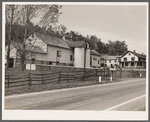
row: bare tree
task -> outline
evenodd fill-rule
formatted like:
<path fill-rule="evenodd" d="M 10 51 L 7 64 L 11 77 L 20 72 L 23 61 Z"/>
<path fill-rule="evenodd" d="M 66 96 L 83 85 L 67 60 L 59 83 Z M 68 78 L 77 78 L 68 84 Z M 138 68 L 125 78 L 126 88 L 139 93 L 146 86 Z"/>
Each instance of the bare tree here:
<path fill-rule="evenodd" d="M 27 49 L 27 45 L 26 41 L 29 36 L 36 30 L 36 26 L 43 27 L 47 29 L 53 24 L 58 22 L 58 18 L 60 14 L 59 11 L 59 9 L 63 6 L 55 5 L 18 5 L 18 7 L 15 13 L 18 15 L 13 19 L 15 19 L 15 23 L 23 27 L 21 28 L 25 30 L 22 30 L 23 33 L 20 35 L 16 35 L 16 37 L 15 37 L 18 43 L 17 47 L 15 47 L 21 51 L 18 52 L 21 60 L 21 69 L 23 70 L 25 69 L 24 64 L 24 63 L 26 59 L 29 55 L 28 55 L 31 51 L 31 50 L 34 45 L 30 46 L 31 47 Z M 20 36 L 23 36 L 23 39 L 22 37 L 20 41 Z M 15 29 L 17 30 L 15 31 L 21 31 L 19 30 Z M 32 28 L 31 25 L 31 24 L 33 24 Z M 34 44 L 33 42 L 32 44 Z"/>
<path fill-rule="evenodd" d="M 12 29 L 12 25 L 14 16 L 14 12 L 15 6 L 13 5 L 7 5 L 5 10 L 6 14 L 5 18 L 6 24 L 5 22 L 6 26 L 4 26 L 9 28 L 9 32 L 6 32 L 5 36 L 6 34 L 6 38 L 7 36 L 9 37 L 7 38 L 6 39 L 7 42 L 5 43 L 8 45 L 7 54 L 7 62 L 6 69 L 9 70 L 9 66 L 10 56 L 10 48 L 11 38 L 12 34 L 11 36 Z"/>

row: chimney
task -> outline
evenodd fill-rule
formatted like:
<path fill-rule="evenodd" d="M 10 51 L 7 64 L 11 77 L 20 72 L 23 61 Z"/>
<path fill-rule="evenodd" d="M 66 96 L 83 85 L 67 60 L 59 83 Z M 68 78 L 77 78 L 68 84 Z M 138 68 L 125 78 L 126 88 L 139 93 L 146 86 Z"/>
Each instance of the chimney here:
<path fill-rule="evenodd" d="M 135 49 L 133 52 L 136 53 Z"/>

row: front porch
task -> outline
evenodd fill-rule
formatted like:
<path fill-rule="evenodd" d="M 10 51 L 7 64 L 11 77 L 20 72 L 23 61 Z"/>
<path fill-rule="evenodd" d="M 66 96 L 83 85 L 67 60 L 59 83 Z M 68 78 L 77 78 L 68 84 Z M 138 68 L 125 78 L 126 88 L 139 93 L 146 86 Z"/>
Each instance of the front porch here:
<path fill-rule="evenodd" d="M 122 68 L 126 68 L 131 69 L 129 68 L 134 69 L 146 68 L 146 62 L 142 62 L 137 61 L 133 62 L 121 62 L 120 64 Z"/>

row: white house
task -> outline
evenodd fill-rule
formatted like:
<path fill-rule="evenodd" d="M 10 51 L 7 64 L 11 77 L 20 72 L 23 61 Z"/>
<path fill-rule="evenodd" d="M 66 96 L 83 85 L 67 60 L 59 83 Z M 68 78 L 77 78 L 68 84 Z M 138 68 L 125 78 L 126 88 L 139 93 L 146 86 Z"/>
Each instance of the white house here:
<path fill-rule="evenodd" d="M 74 42 L 70 40 L 69 41 L 63 37 L 63 39 L 61 39 L 45 34 L 37 33 L 35 32 L 31 34 L 26 41 L 26 52 L 28 52 L 28 55 L 25 61 L 26 64 L 33 64 L 52 65 L 56 65 L 71 66 L 83 68 L 89 68 L 90 66 L 90 49 L 89 44 L 85 41 L 76 41 Z M 13 64 L 14 68 L 16 63 L 20 63 L 19 52 L 21 52 L 23 48 L 22 49 L 22 44 L 20 44 L 15 42 L 11 43 L 13 50 L 10 51 L 11 55 L 13 55 Z M 21 46 L 18 49 L 18 44 Z M 7 46 L 6 48 L 6 53 L 7 51 Z"/>
<path fill-rule="evenodd" d="M 26 59 L 25 62 L 27 64 L 44 64 L 46 60 L 47 56 L 47 53 L 41 48 L 37 46 L 33 46 L 27 45 L 25 47 L 25 52 L 24 50 Z M 20 43 L 12 42 L 10 45 L 10 61 L 9 66 L 10 68 L 14 67 L 15 68 L 17 64 L 20 64 L 21 62 L 20 57 L 23 49 L 23 45 Z M 7 51 L 8 45 L 7 47 L 6 45 L 5 50 L 5 57 L 7 53 Z M 7 63 L 7 59 L 6 62 L 4 63 Z M 6 57 L 5 58 L 6 60 Z"/>
<path fill-rule="evenodd" d="M 90 66 L 94 68 L 100 68 L 100 54 L 98 52 L 94 50 L 90 50 Z"/>
<path fill-rule="evenodd" d="M 104 59 L 104 64 L 106 67 L 110 67 L 119 65 L 119 63 L 117 57 L 118 56 L 110 56 L 106 54 L 104 54 L 100 56 L 102 57 L 100 58 Z"/>
<path fill-rule="evenodd" d="M 146 56 L 144 55 L 139 54 L 134 51 L 135 52 L 129 51 L 128 51 L 123 55 L 122 56 L 120 60 L 121 66 L 121 67 L 126 68 L 139 68 L 146 67 Z"/>

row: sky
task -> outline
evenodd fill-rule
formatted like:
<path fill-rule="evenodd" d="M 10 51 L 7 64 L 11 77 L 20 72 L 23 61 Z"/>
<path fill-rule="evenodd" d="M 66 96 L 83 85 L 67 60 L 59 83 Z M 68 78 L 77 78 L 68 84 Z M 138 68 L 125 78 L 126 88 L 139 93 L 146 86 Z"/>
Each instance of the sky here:
<path fill-rule="evenodd" d="M 59 23 L 64 25 L 65 26 L 66 26 L 68 31 L 72 30 L 78 32 L 84 36 L 89 35 L 96 35 L 99 39 L 100 37 L 102 42 L 107 43 L 109 39 L 110 40 L 114 41 L 118 40 L 121 41 L 125 41 L 128 46 L 128 50 L 133 51 L 134 49 L 138 53 L 142 53 L 146 54 L 147 50 L 147 6 L 145 5 L 91 5 L 85 5 L 82 4 L 78 5 L 63 5 L 61 9 L 62 14 L 61 15 L 59 19 Z"/>

